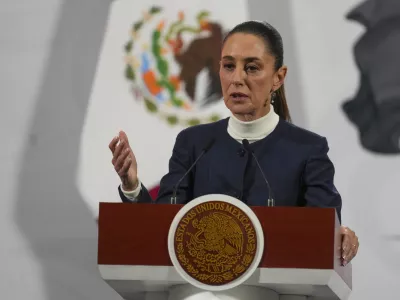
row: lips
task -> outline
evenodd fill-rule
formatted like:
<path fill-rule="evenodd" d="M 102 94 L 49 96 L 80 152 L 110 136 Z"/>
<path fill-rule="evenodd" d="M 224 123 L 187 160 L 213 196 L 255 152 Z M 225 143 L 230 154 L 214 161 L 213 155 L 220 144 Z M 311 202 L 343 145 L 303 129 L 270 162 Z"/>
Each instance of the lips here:
<path fill-rule="evenodd" d="M 245 100 L 249 98 L 246 94 L 238 92 L 233 92 L 235 93 L 231 93 L 230 96 L 233 100 L 238 101 L 240 101 Z"/>

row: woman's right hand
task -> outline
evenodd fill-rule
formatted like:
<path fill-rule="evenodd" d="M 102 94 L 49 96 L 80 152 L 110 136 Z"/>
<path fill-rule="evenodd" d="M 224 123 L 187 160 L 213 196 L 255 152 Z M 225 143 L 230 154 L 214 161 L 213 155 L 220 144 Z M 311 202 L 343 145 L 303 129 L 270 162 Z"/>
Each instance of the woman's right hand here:
<path fill-rule="evenodd" d="M 127 136 L 125 132 L 121 131 L 118 136 L 117 136 L 110 142 L 109 147 L 113 155 L 112 163 L 116 172 L 119 176 L 121 180 L 123 190 L 128 191 L 132 191 L 136 189 L 138 184 L 137 167 L 137 162 L 134 154 L 129 144 Z"/>

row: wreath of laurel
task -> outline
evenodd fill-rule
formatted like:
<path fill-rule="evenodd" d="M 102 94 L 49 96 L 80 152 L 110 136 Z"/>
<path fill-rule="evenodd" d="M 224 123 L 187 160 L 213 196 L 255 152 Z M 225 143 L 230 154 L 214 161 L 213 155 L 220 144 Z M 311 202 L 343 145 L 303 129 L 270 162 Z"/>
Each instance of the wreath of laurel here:
<path fill-rule="evenodd" d="M 200 11 L 196 17 L 199 28 L 184 25 L 184 14 L 180 12 L 177 21 L 171 24 L 168 29 L 164 31 L 164 22 L 158 24 L 157 28 L 153 31 L 151 41 L 151 52 L 155 59 L 159 76 L 157 84 L 165 89 L 169 92 L 170 100 L 173 106 L 181 108 L 185 102 L 176 96 L 173 82 L 170 81 L 169 74 L 168 61 L 163 58 L 162 53 L 162 42 L 168 41 L 171 37 L 177 33 L 187 32 L 196 33 L 200 32 L 200 26 L 210 14 L 206 11 Z M 132 25 L 131 36 L 124 48 L 126 56 L 125 78 L 135 86 L 137 77 L 134 65 L 131 58 L 131 53 L 134 47 L 135 41 L 140 31 L 146 23 L 151 20 L 153 16 L 158 14 L 163 11 L 161 7 L 153 6 L 144 14 L 143 18 Z M 157 114 L 164 119 L 171 125 L 175 125 L 179 124 L 185 126 L 192 126 L 204 123 L 219 121 L 222 117 L 217 114 L 213 114 L 209 117 L 198 118 L 194 117 L 190 118 L 180 118 L 175 114 L 162 112 L 155 101 L 149 97 L 142 95 L 146 109 L 151 113 Z M 167 32 L 164 36 L 162 32 Z"/>
<path fill-rule="evenodd" d="M 245 254 L 242 258 L 241 262 L 233 268 L 233 270 L 228 271 L 222 274 L 209 274 L 201 273 L 201 271 L 190 263 L 190 260 L 186 256 L 184 252 L 184 248 L 183 243 L 179 242 L 177 246 L 177 257 L 181 265 L 186 268 L 188 273 L 193 277 L 201 281 L 208 281 L 212 283 L 222 283 L 227 281 L 231 281 L 235 276 L 239 276 L 245 271 L 249 268 L 253 260 L 255 253 L 255 246 L 251 244 L 247 244 Z"/>

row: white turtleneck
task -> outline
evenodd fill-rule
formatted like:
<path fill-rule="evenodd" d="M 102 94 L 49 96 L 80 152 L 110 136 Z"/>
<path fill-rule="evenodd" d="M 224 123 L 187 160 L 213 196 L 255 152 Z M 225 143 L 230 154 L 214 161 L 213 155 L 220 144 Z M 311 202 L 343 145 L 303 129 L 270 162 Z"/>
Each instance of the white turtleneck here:
<path fill-rule="evenodd" d="M 228 134 L 242 144 L 242 139 L 247 139 L 251 143 L 262 139 L 269 135 L 276 127 L 279 121 L 279 116 L 275 112 L 273 107 L 271 104 L 271 108 L 268 114 L 265 116 L 256 120 L 247 122 L 239 120 L 233 115 L 229 118 L 227 130 Z M 135 190 L 131 191 L 124 191 L 121 184 L 121 190 L 128 199 L 135 201 L 141 190 L 141 183 L 139 179 L 138 186 Z"/>
<path fill-rule="evenodd" d="M 229 119 L 228 126 L 227 130 L 229 135 L 235 139 L 240 142 L 244 139 L 246 139 L 251 143 L 259 140 L 264 138 L 270 134 L 274 130 L 277 125 L 279 121 L 279 116 L 275 112 L 273 107 L 271 104 L 271 108 L 268 114 L 263 117 L 256 120 L 247 122 L 239 120 L 233 114 Z"/>

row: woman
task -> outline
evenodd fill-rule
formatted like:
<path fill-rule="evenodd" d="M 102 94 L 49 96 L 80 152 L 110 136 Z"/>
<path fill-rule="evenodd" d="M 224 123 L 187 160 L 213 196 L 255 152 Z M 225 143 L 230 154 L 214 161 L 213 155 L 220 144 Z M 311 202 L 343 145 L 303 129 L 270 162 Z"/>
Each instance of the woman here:
<path fill-rule="evenodd" d="M 169 172 L 162 178 L 157 202 L 170 203 L 174 187 L 208 144 L 209 148 L 190 173 L 182 180 L 177 191 L 177 203 L 185 203 L 204 194 L 217 193 L 230 195 L 250 205 L 264 205 L 268 194 L 273 193 L 276 206 L 302 206 L 335 207 L 340 220 L 341 206 L 341 198 L 334 185 L 334 167 L 328 156 L 328 147 L 326 138 L 292 125 L 284 91 L 284 80 L 288 69 L 283 64 L 283 45 L 281 36 L 272 26 L 264 22 L 250 21 L 238 25 L 229 32 L 223 43 L 220 66 L 220 79 L 225 105 L 232 113 L 231 117 L 214 123 L 190 127 L 182 131 L 178 134 L 169 166 Z M 122 182 L 119 192 L 123 202 L 151 202 L 149 193 L 139 180 L 137 163 L 125 132 L 121 133 L 110 142 L 110 148 L 113 154 L 112 163 Z M 356 254 L 358 249 L 358 237 L 348 228 L 342 226 L 343 242 L 343 263 L 347 264 Z M 242 140 L 249 140 L 251 150 L 258 160 L 269 182 L 269 189 L 251 153 L 243 151 Z"/>

